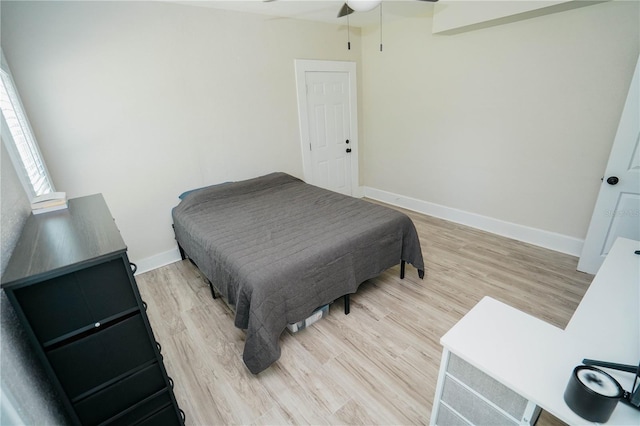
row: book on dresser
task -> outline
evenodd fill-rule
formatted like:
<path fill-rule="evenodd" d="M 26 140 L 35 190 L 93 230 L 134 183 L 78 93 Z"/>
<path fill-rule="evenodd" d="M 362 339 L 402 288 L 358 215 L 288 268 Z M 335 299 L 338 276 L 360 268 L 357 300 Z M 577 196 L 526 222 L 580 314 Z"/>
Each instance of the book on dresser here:
<path fill-rule="evenodd" d="M 127 254 L 127 248 L 102 196 L 98 194 L 68 200 L 68 212 L 63 215 L 32 215 L 28 218 L 14 251 L 2 277 L 2 286 L 54 388 L 58 393 L 72 423 L 82 425 L 184 425 L 184 414 L 178 406 L 173 390 L 173 380 L 168 376 L 163 363 L 160 344 L 156 341 L 146 313 L 147 306 L 141 299 Z"/>
<path fill-rule="evenodd" d="M 53 211 L 62 210 L 68 208 L 67 198 L 65 192 L 53 192 L 45 194 L 35 197 L 31 202 L 31 206 L 33 214 L 40 214 Z"/>

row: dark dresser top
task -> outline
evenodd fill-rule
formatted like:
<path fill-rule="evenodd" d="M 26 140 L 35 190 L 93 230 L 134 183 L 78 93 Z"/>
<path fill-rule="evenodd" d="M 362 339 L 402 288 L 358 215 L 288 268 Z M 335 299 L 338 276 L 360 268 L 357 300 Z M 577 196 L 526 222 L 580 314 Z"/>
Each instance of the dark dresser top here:
<path fill-rule="evenodd" d="M 29 216 L 1 281 L 2 288 L 14 286 L 35 280 L 44 279 L 75 269 L 85 263 L 126 251 L 126 246 L 102 195 L 98 194 L 68 200 L 68 209 Z"/>

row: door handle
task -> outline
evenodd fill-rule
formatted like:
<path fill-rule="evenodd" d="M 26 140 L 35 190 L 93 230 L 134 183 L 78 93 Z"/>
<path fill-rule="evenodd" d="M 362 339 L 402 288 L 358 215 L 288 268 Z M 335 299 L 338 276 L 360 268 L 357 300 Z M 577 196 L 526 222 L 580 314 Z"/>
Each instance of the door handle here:
<path fill-rule="evenodd" d="M 615 176 L 610 176 L 612 177 L 607 178 L 606 182 L 611 185 L 615 185 L 619 182 L 619 178 Z"/>
<path fill-rule="evenodd" d="M 351 153 L 352 152 L 351 148 L 347 148 L 346 151 L 346 153 Z"/>

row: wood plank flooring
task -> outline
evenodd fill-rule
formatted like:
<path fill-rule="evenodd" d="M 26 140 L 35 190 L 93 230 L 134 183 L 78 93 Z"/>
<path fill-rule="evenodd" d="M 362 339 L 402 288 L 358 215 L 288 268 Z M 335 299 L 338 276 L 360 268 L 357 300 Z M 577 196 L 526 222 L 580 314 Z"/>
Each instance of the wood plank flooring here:
<path fill-rule="evenodd" d="M 294 335 L 284 332 L 281 337 L 282 356 L 275 364 L 258 375 L 252 375 L 242 361 L 245 332 L 234 327 L 232 310 L 220 299 L 213 300 L 208 287 L 197 269 L 185 260 L 136 276 L 156 338 L 161 344 L 166 368 L 175 381 L 175 395 L 186 414 L 188 425 L 258 424 L 427 424 L 430 418 L 441 354 L 440 337 L 483 297 L 487 295 L 562 328 L 567 324 L 593 277 L 576 271 L 577 258 L 526 244 L 435 218 L 405 211 L 413 219 L 420 236 L 426 268 L 425 280 L 419 279 L 414 268 L 408 265 L 405 280 L 400 280 L 398 266 L 363 284 L 351 299 L 351 314 L 345 317 L 341 300 L 331 305 L 328 317 Z M 562 424 L 544 412 L 538 425 Z"/>

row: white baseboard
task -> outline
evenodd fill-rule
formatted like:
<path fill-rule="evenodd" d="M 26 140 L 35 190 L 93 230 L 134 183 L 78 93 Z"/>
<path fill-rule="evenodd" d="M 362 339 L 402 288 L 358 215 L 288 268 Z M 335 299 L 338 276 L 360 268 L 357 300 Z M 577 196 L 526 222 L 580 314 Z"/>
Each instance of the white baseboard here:
<path fill-rule="evenodd" d="M 167 251 L 142 259 L 133 260 L 131 261 L 137 265 L 136 275 L 176 262 L 182 260 L 179 252 L 177 246 L 174 249 Z"/>
<path fill-rule="evenodd" d="M 363 189 L 365 197 L 369 198 L 427 215 L 443 219 L 531 244 L 564 253 L 579 257 L 582 251 L 584 240 L 552 232 L 512 223 L 489 217 L 412 198 L 365 186 Z"/>

